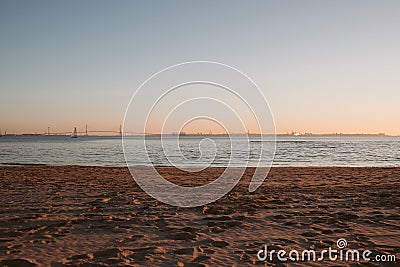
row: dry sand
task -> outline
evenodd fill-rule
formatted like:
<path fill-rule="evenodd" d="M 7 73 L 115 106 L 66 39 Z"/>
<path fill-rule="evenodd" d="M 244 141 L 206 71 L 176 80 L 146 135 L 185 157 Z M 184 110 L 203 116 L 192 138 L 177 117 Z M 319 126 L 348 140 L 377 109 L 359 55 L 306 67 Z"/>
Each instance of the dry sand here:
<path fill-rule="evenodd" d="M 336 248 L 336 240 L 344 237 L 348 242 L 348 248 L 364 250 L 368 249 L 380 254 L 394 254 L 400 260 L 400 168 L 273 168 L 261 187 L 252 194 L 247 191 L 250 175 L 255 169 L 248 169 L 240 183 L 228 195 L 216 202 L 200 208 L 179 208 L 166 205 L 151 198 L 134 183 L 127 168 L 113 168 L 68 166 L 64 167 L 0 167 L 0 266 L 105 266 L 243 266 L 255 264 L 280 265 L 276 258 L 271 262 L 259 262 L 255 254 L 266 245 L 271 249 L 299 250 Z M 224 169 L 212 168 L 194 176 L 170 168 L 161 168 L 160 171 L 172 181 L 186 185 L 203 183 L 216 177 Z M 328 266 L 368 265 L 373 267 L 375 263 L 334 262 L 327 260 L 322 263 Z M 314 262 L 293 263 L 289 266 L 322 265 Z M 396 266 L 386 263 L 375 266 Z"/>

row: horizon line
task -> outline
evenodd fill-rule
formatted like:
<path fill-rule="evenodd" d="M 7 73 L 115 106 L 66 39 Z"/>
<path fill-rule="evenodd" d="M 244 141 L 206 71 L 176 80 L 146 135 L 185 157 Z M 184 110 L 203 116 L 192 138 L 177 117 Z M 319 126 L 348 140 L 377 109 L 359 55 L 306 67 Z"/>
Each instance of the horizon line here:
<path fill-rule="evenodd" d="M 93 132 L 112 132 L 116 134 L 85 134 L 81 132 L 77 135 L 80 137 L 118 137 L 125 136 L 123 137 L 136 136 L 196 136 L 260 136 L 260 133 L 233 133 L 229 134 L 225 133 L 183 133 L 179 134 L 175 133 L 135 133 L 123 132 L 122 135 L 117 132 L 111 131 L 90 131 Z M 298 137 L 305 136 L 370 136 L 393 137 L 399 137 L 400 134 L 373 133 L 333 133 L 311 133 L 307 132 L 303 133 L 295 132 L 290 133 L 266 133 L 261 136 L 294 136 Z M 7 136 L 32 136 L 55 137 L 66 137 L 71 136 L 72 132 L 50 133 L 35 133 L 23 132 L 21 133 L 8 133 L 4 134 L 0 133 L 0 137 Z"/>

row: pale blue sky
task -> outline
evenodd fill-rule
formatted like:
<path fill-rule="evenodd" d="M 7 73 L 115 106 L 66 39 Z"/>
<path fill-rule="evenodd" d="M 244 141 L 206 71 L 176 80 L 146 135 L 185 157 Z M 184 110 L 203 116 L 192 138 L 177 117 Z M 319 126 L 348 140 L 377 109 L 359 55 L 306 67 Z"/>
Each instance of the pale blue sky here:
<path fill-rule="evenodd" d="M 83 128 L 86 123 L 93 129 L 117 129 L 121 123 L 129 99 L 138 86 L 152 74 L 170 65 L 190 60 L 211 60 L 234 66 L 247 74 L 260 86 L 270 103 L 279 133 L 292 130 L 318 132 L 359 132 L 400 134 L 400 118 L 400 1 L 197 1 L 79 1 L 8 1 L 0 0 L 0 131 L 17 132 L 45 132 L 48 125 L 55 131 L 68 131 L 74 126 Z"/>

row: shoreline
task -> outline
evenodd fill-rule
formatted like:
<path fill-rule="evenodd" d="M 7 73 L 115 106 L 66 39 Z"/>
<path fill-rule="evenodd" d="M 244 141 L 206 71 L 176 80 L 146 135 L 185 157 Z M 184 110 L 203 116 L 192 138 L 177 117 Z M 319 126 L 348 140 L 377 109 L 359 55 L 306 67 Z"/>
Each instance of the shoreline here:
<path fill-rule="evenodd" d="M 266 134 L 261 135 L 256 133 L 244 134 L 245 133 L 221 134 L 206 134 L 208 133 L 200 134 L 195 133 L 175 134 L 170 133 L 168 134 L 162 134 L 158 133 L 152 134 L 129 134 L 122 136 L 125 137 L 141 137 L 145 136 L 150 137 L 169 136 L 192 137 L 226 137 L 230 136 L 245 137 L 256 137 L 261 136 L 270 137 L 274 136 L 281 137 L 400 137 L 400 135 L 396 134 L 376 133 L 301 133 L 295 132 L 297 133 L 288 133 Z M 72 132 L 68 134 L 58 134 L 36 133 L 29 133 L 9 134 L 3 135 L 2 136 L 0 132 L 0 137 L 71 137 Z M 117 135 L 78 135 L 78 137 L 103 137 L 122 138 L 121 135 L 115 134 Z"/>
<path fill-rule="evenodd" d="M 90 165 L 78 165 L 74 164 L 70 165 L 53 165 L 42 163 L 0 163 L 0 168 L 8 168 L 8 167 L 12 168 L 25 167 L 48 167 L 52 168 L 65 167 L 71 167 L 94 168 L 119 168 L 124 169 L 124 168 L 147 167 L 153 167 L 157 169 L 163 169 L 168 168 L 175 169 L 177 168 L 173 166 L 161 165 L 156 165 L 152 166 L 142 165 L 124 166 Z M 382 169 L 389 168 L 400 168 L 400 166 L 372 166 L 348 165 L 344 166 L 340 165 L 316 165 L 304 166 L 282 165 L 272 165 L 271 167 L 261 166 L 257 167 L 251 166 L 247 167 L 243 166 L 233 166 L 229 168 L 244 168 L 248 169 L 263 168 L 275 168 L 273 169 L 280 168 L 384 168 Z M 205 169 L 211 169 L 228 168 L 227 166 L 210 166 Z M 185 169 L 190 169 L 189 167 L 185 167 Z M 195 166 L 193 169 L 197 169 Z"/>

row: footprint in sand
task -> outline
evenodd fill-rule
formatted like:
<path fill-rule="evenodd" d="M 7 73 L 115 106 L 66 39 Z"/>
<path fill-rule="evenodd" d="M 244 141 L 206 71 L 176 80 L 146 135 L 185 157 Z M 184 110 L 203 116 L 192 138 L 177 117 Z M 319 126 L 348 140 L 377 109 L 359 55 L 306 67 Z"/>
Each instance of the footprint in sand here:
<path fill-rule="evenodd" d="M 174 234 L 172 237 L 172 239 L 177 240 L 182 240 L 186 241 L 193 240 L 196 236 L 196 234 L 188 232 L 181 232 Z"/>
<path fill-rule="evenodd" d="M 229 243 L 225 241 L 221 241 L 215 240 L 211 242 L 211 245 L 215 247 L 221 248 L 225 247 L 229 245 Z"/>
<path fill-rule="evenodd" d="M 174 254 L 181 255 L 192 255 L 194 254 L 196 249 L 192 247 L 188 247 L 188 248 L 177 249 L 173 251 Z"/>
<path fill-rule="evenodd" d="M 5 259 L 0 262 L 0 266 L 17 267 L 28 267 L 37 266 L 37 264 L 31 262 L 25 259 Z"/>

